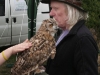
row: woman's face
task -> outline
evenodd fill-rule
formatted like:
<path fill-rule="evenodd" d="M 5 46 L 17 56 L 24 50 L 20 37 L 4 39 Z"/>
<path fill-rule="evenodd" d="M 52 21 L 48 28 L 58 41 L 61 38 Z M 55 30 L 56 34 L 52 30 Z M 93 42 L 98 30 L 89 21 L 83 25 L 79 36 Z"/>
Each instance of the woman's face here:
<path fill-rule="evenodd" d="M 52 1 L 50 7 L 51 7 L 50 16 L 54 16 L 53 17 L 56 21 L 58 25 L 58 27 L 63 28 L 61 29 L 66 29 L 67 22 L 66 24 L 67 18 L 67 10 L 64 4 L 65 3 L 55 2 L 57 1 Z"/>

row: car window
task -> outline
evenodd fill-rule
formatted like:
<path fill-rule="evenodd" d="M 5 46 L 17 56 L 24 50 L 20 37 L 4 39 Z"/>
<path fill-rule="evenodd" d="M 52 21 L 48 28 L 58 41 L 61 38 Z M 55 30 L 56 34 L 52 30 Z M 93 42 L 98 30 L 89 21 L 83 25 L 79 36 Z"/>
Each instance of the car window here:
<path fill-rule="evenodd" d="M 0 16 L 5 16 L 5 0 L 0 0 Z"/>

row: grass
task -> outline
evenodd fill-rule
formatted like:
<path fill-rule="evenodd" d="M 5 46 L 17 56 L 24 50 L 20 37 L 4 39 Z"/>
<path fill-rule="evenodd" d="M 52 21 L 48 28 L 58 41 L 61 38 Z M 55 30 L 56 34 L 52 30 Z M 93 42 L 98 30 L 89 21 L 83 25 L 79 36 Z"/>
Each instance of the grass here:
<path fill-rule="evenodd" d="M 8 60 L 0 66 L 0 75 L 10 75 L 10 72 L 11 68 L 15 62 L 15 55 L 14 55 L 10 58 L 8 59 L 10 60 Z"/>
<path fill-rule="evenodd" d="M 16 60 L 16 56 L 14 55 L 12 56 L 11 57 L 11 58 L 5 62 L 5 63 L 0 66 L 0 75 L 10 75 L 11 69 Z M 40 74 L 36 74 L 39 75 L 48 75 L 46 73 L 42 73 Z"/>
<path fill-rule="evenodd" d="M 3 63 L 0 67 L 0 75 L 12 75 L 10 74 L 11 70 L 11 69 L 16 60 L 16 55 L 11 56 L 5 63 Z M 4 47 L 0 47 L 1 52 L 0 50 L 1 53 L 3 49 L 4 50 L 8 48 L 9 47 L 11 46 L 6 46 Z M 40 74 L 36 74 L 39 75 L 48 75 L 46 73 L 42 73 Z"/>

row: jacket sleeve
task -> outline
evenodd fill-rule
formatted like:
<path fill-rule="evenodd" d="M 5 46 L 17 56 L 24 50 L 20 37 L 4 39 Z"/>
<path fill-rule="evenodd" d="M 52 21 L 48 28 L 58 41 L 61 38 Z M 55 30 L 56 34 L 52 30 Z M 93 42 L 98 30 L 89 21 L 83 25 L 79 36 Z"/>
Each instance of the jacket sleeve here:
<path fill-rule="evenodd" d="M 98 75 L 98 66 L 97 62 L 98 56 L 98 49 L 96 44 L 92 37 L 89 37 L 85 36 L 81 38 L 80 38 L 78 42 L 77 43 L 74 56 L 74 67 L 77 73 L 77 75 Z"/>

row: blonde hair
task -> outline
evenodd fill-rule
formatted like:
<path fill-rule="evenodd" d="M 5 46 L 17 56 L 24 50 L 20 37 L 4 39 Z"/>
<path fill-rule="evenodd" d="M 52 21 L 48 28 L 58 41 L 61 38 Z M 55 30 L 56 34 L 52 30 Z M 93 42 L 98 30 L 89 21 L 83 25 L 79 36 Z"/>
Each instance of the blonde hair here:
<path fill-rule="evenodd" d="M 68 15 L 66 16 L 68 17 L 67 24 L 70 25 L 69 30 L 80 20 L 87 20 L 88 16 L 88 13 L 86 12 L 81 11 L 67 4 L 65 4 L 65 7 L 68 9 L 66 10 Z"/>

